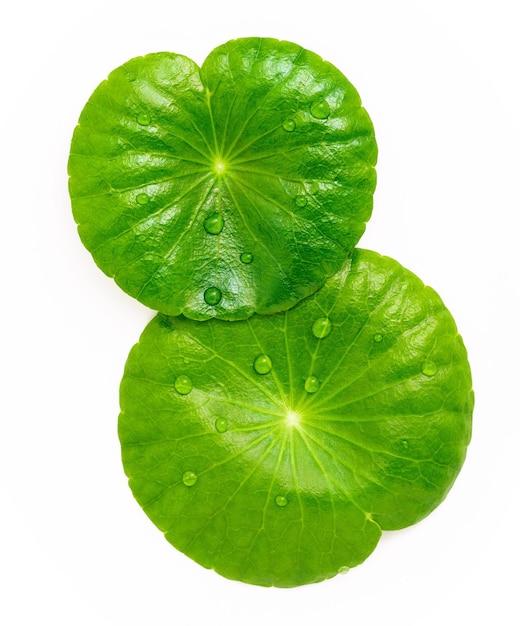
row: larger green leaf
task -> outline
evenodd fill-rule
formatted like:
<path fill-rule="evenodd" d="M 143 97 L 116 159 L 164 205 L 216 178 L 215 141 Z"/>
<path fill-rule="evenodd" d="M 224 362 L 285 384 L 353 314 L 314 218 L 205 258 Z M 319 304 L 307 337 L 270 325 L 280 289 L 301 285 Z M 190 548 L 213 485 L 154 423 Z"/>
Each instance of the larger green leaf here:
<path fill-rule="evenodd" d="M 462 465 L 470 437 L 473 396 L 466 352 L 453 320 L 437 294 L 396 262 L 368 251 L 356 251 L 350 264 L 311 297 L 285 313 L 230 323 L 214 320 L 202 323 L 158 315 L 149 325 L 129 356 L 121 388 L 120 436 L 124 465 L 134 496 L 170 542 L 198 562 L 230 578 L 261 585 L 293 586 L 322 580 L 362 562 L 373 551 L 383 529 L 397 529 L 415 523 L 434 509 L 445 497 Z"/>
<path fill-rule="evenodd" d="M 372 125 L 355 89 L 337 68 L 296 44 L 270 39 L 249 38 L 232 41 L 213 50 L 200 70 L 192 60 L 174 53 L 157 53 L 134 59 L 119 67 L 95 90 L 84 109 L 73 136 L 69 164 L 71 200 L 80 235 L 99 267 L 129 293 L 145 304 L 164 313 L 195 318 L 241 319 L 255 312 L 269 313 L 286 309 L 321 286 L 327 278 L 339 270 L 358 241 L 371 214 L 377 150 Z"/>

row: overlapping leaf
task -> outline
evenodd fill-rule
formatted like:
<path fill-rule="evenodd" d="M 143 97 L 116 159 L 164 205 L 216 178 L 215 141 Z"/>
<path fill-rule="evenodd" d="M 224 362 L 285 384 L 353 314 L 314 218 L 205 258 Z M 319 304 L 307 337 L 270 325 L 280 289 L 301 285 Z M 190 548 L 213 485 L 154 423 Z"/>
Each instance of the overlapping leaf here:
<path fill-rule="evenodd" d="M 200 70 L 192 60 L 174 53 L 157 53 L 134 59 L 114 71 L 94 92 L 83 110 L 73 137 L 69 165 L 71 202 L 82 240 L 102 270 L 114 278 L 123 289 L 153 309 L 172 315 L 182 314 L 195 319 L 243 319 L 255 312 L 266 313 L 285 310 L 316 290 L 341 267 L 359 239 L 371 214 L 377 150 L 372 125 L 353 86 L 337 69 L 314 54 L 294 44 L 270 39 L 249 38 L 232 41 L 212 51 Z"/>
<path fill-rule="evenodd" d="M 367 251 L 355 251 L 351 262 L 319 291 L 289 311 L 271 316 L 257 316 L 231 324 L 214 319 L 204 323 L 158 315 L 149 325 L 129 356 L 121 389 L 120 435 L 124 466 L 136 499 L 170 542 L 197 561 L 228 577 L 260 585 L 292 586 L 322 580 L 362 562 L 375 548 L 382 529 L 397 529 L 419 521 L 442 501 L 462 466 L 470 436 L 473 399 L 467 354 L 454 322 L 438 295 L 396 262 Z"/>

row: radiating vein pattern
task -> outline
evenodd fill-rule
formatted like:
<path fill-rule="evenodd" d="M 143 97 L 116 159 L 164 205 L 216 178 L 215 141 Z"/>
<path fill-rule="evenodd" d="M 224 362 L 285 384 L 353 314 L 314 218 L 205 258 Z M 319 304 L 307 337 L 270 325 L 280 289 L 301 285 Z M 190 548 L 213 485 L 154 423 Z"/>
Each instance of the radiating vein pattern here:
<path fill-rule="evenodd" d="M 151 322 L 129 356 L 121 388 L 120 435 L 124 465 L 135 497 L 171 543 L 200 563 L 228 577 L 262 585 L 292 586 L 321 580 L 360 563 L 374 550 L 382 530 L 401 528 L 420 520 L 444 499 L 462 465 L 470 436 L 473 399 L 467 354 L 453 320 L 437 294 L 393 260 L 357 249 L 348 264 L 318 292 L 286 312 L 231 323 L 214 319 L 203 323 L 159 315 Z"/>
<path fill-rule="evenodd" d="M 335 67 L 297 45 L 277 40 L 252 38 L 235 40 L 215 49 L 200 67 L 185 57 L 172 53 L 158 53 L 136 58 L 116 69 L 94 92 L 83 110 L 73 137 L 69 162 L 71 202 L 81 239 L 103 271 L 114 278 L 121 288 L 148 306 L 169 315 L 183 314 L 191 319 L 244 319 L 256 312 L 263 314 L 286 310 L 315 291 L 341 267 L 359 239 L 371 214 L 377 152 L 372 124 L 354 87 Z M 210 218 L 221 220 L 218 231 L 204 228 Z M 205 298 L 207 290 L 218 290 L 219 298 Z"/>

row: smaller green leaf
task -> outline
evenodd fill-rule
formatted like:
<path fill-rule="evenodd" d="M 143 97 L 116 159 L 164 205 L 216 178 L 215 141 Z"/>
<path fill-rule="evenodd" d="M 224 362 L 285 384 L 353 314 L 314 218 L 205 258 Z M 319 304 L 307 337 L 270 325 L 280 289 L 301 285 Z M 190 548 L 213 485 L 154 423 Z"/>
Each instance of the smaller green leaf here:
<path fill-rule="evenodd" d="M 230 578 L 255 584 L 288 587 L 323 580 L 363 562 L 376 546 L 382 530 L 403 528 L 425 517 L 444 499 L 463 463 L 470 438 L 473 401 L 470 370 L 464 346 L 453 319 L 437 294 L 395 261 L 367 251 L 356 250 L 350 263 L 319 291 L 287 312 L 230 323 L 217 320 L 202 322 L 158 315 L 148 326 L 130 354 L 122 382 L 119 427 L 123 461 L 131 489 L 146 513 L 172 544 L 198 562 Z"/>
<path fill-rule="evenodd" d="M 98 86 L 85 106 L 73 135 L 68 166 L 72 207 L 81 239 L 101 269 L 131 295 L 156 311 L 198 319 L 244 319 L 256 312 L 265 314 L 285 310 L 323 285 L 326 279 L 340 269 L 363 233 L 372 210 L 377 150 L 372 124 L 354 87 L 337 68 L 296 44 L 272 39 L 246 38 L 228 42 L 212 51 L 200 68 L 185 56 L 167 52 L 151 54 L 127 61 Z"/>

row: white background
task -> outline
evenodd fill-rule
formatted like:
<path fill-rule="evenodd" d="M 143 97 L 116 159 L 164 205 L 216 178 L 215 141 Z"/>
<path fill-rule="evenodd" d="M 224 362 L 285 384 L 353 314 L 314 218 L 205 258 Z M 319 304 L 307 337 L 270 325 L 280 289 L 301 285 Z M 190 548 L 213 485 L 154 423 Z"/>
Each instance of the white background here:
<path fill-rule="evenodd" d="M 0 238 L 2 301 L 0 475 L 0 622 L 8 626 L 51 624 L 55 626 L 219 625 L 346 624 L 384 625 L 520 624 L 518 560 L 520 410 L 519 405 L 518 226 L 520 171 L 519 21 L 514 0 L 358 1 L 315 0 L 246 2 L 153 0 L 18 1 L 2 8 L 0 91 Z M 70 211 L 66 170 L 70 138 L 81 109 L 95 87 L 114 68 L 134 56 L 163 49 L 185 54 L 200 64 L 212 48 L 232 38 L 254 34 L 291 40 L 315 51 L 341 69 L 357 87 L 374 122 L 380 150 L 374 213 L 360 245 L 393 256 L 439 292 L 455 317 L 469 352 L 477 398 L 473 439 L 465 466 L 447 500 L 427 520 L 405 531 L 386 535 L 366 563 L 330 581 L 291 590 L 265 589 L 228 581 L 190 561 L 168 544 L 132 499 L 121 467 L 117 437 L 118 387 L 127 353 L 153 314 L 124 294 L 98 270 L 79 242 Z"/>

